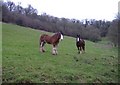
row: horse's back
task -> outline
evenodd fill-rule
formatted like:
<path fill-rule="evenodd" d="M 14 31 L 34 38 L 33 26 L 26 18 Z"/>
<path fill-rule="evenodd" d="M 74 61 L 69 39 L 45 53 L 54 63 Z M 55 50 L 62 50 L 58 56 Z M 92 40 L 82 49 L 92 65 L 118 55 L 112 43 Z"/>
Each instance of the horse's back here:
<path fill-rule="evenodd" d="M 50 36 L 46 34 L 42 34 L 40 37 L 40 41 L 43 42 L 45 42 L 49 44 L 51 43 L 51 36 Z"/>
<path fill-rule="evenodd" d="M 61 38 L 61 34 L 59 32 L 57 33 L 53 34 L 55 35 L 50 36 L 46 34 L 42 34 L 40 37 L 40 41 L 42 42 L 46 42 L 46 43 L 55 45 L 59 43 L 59 39 Z"/>

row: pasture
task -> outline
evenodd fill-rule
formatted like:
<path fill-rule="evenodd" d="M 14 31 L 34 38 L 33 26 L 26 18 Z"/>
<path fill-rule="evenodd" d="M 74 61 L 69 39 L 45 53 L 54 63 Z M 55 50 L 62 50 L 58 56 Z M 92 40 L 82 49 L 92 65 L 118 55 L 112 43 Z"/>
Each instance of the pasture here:
<path fill-rule="evenodd" d="M 0 24 L 0 85 L 2 82 L 2 24 Z"/>
<path fill-rule="evenodd" d="M 86 40 L 86 53 L 82 54 L 77 54 L 77 49 L 75 45 L 75 38 L 70 37 L 66 36 L 64 38 L 59 44 L 58 51 L 58 55 L 53 55 L 51 54 L 52 48 L 52 46 L 47 44 L 45 46 L 46 52 L 44 53 L 40 53 L 39 50 L 39 36 L 44 33 L 50 34 L 54 34 L 53 33 L 43 32 L 45 31 L 36 30 L 28 28 L 10 24 L 0 23 L 1 24 L 3 25 L 2 30 L 2 58 L 2 82 L 5 83 L 67 83 L 114 83 L 118 82 L 118 52 L 117 48 L 115 48 L 111 47 L 108 43 L 108 41 L 103 41 L 96 43 L 91 42 Z"/>

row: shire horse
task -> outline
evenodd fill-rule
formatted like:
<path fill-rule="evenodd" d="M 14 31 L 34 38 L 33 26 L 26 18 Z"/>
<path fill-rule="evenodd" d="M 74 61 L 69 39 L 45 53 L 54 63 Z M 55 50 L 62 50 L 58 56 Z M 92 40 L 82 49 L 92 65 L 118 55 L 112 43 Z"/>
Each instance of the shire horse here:
<path fill-rule="evenodd" d="M 81 38 L 80 35 L 77 35 L 76 41 L 76 45 L 78 49 L 78 54 L 80 54 L 84 52 L 85 52 L 85 43 L 84 39 Z"/>
<path fill-rule="evenodd" d="M 46 43 L 49 44 L 53 45 L 52 52 L 53 55 L 57 55 L 58 54 L 57 50 L 58 44 L 60 40 L 63 40 L 63 33 L 62 32 L 58 32 L 54 34 L 55 35 L 50 36 L 46 34 L 42 34 L 40 37 L 40 50 L 41 52 L 45 52 L 44 46 Z"/>

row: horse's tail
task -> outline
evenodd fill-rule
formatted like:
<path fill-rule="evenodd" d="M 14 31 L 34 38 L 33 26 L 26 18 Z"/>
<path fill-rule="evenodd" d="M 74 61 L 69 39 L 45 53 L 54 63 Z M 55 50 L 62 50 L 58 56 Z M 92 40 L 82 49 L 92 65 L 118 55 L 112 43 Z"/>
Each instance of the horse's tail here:
<path fill-rule="evenodd" d="M 39 47 L 41 47 L 41 36 L 42 36 L 41 34 L 39 41 Z"/>
<path fill-rule="evenodd" d="M 39 43 L 39 45 L 41 48 L 41 44 L 44 37 L 44 34 L 40 36 Z"/>
<path fill-rule="evenodd" d="M 84 39 L 82 40 L 84 47 L 85 45 L 85 40 Z"/>
<path fill-rule="evenodd" d="M 39 46 L 40 48 L 41 41 L 39 39 Z"/>
<path fill-rule="evenodd" d="M 45 36 L 48 36 L 46 34 L 42 34 L 40 37 L 39 43 L 40 47 L 43 46 L 44 46 L 45 42 L 44 38 L 45 40 Z"/>
<path fill-rule="evenodd" d="M 83 49 L 85 52 L 85 40 L 83 38 Z"/>

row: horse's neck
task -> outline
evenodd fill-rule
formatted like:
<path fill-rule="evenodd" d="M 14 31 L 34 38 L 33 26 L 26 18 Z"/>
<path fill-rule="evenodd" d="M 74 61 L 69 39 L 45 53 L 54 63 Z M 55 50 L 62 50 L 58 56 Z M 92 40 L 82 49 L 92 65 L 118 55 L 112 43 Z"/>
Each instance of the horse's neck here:
<path fill-rule="evenodd" d="M 57 38 L 58 40 L 59 36 L 57 33 L 55 34 L 50 38 Z"/>

